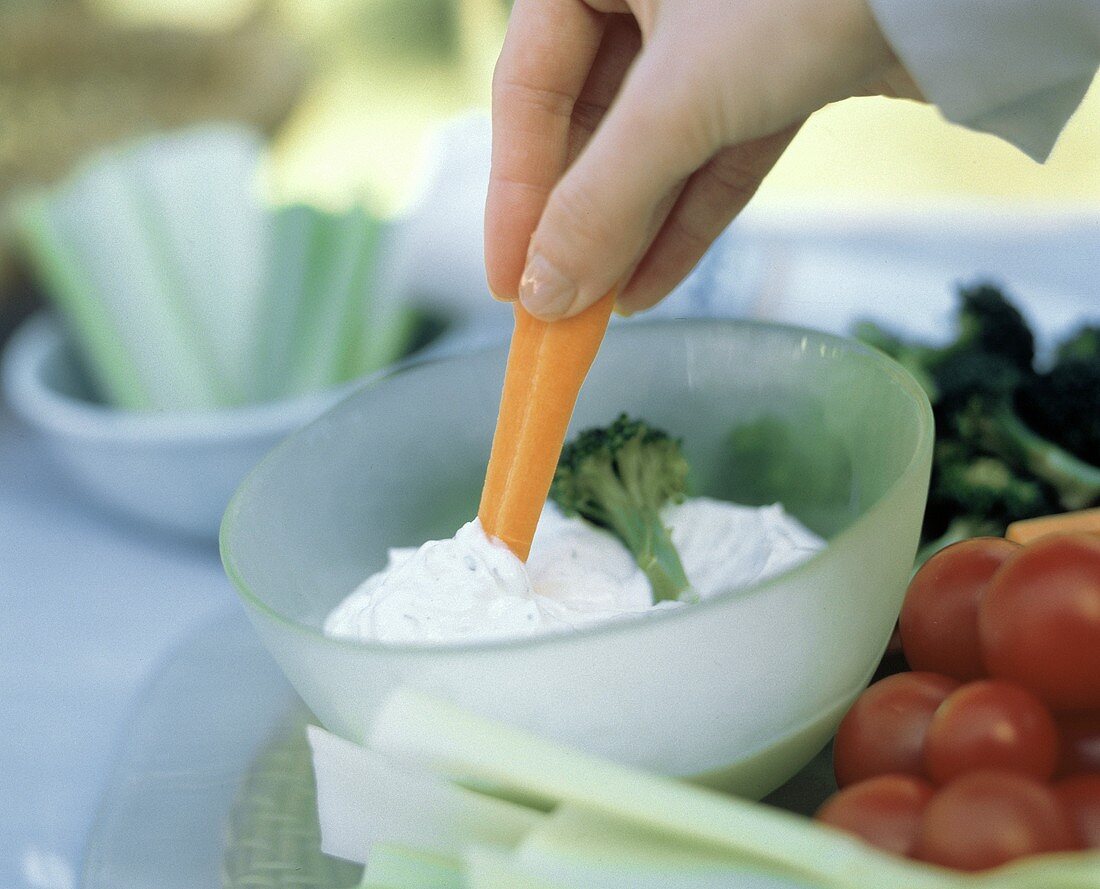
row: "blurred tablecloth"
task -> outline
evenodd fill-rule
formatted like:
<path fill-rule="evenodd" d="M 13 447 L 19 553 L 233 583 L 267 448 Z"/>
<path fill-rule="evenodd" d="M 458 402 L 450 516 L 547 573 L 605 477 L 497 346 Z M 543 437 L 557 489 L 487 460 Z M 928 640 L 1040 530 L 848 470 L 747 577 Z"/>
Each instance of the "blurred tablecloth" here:
<path fill-rule="evenodd" d="M 220 609 L 232 607 L 234 595 L 221 570 L 215 545 L 175 540 L 118 520 L 87 500 L 60 474 L 38 444 L 5 410 L 0 410 L 0 821 L 0 886 L 63 889 L 74 885 L 86 836 L 135 700 L 153 667 L 188 631 Z"/>
<path fill-rule="evenodd" d="M 174 539 L 119 520 L 82 497 L 9 413 L 0 409 L 0 850 L 0 886 L 63 889 L 76 884 L 86 837 L 137 697 L 158 662 L 199 624 L 237 603 L 212 545 Z M 881 319 L 903 314 L 906 326 L 937 332 L 953 282 L 991 275 L 1018 290 L 1039 322 L 1056 330 L 1085 315 L 1100 319 L 1100 211 L 1045 213 L 1033 210 L 982 208 L 963 211 L 932 208 L 906 217 L 805 210 L 790 214 L 748 214 L 731 233 L 726 249 L 757 258 L 756 282 L 732 312 L 713 306 L 718 313 L 781 317 L 811 326 L 841 327 L 870 306 Z M 710 286 L 722 286 L 721 266 L 710 269 Z"/>

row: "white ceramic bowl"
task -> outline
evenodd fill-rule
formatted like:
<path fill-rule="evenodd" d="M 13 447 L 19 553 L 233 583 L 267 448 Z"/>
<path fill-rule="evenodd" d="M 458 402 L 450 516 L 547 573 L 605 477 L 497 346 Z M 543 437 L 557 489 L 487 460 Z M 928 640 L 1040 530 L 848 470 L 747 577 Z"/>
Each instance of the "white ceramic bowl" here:
<path fill-rule="evenodd" d="M 94 400 L 67 336 L 53 316 L 43 313 L 24 322 L 7 344 L 0 367 L 4 395 L 13 412 L 38 433 L 58 462 L 87 493 L 116 512 L 163 529 L 205 539 L 216 538 L 221 517 L 233 491 L 245 475 L 279 440 L 317 417 L 354 387 L 354 383 L 307 396 L 218 411 L 183 413 L 146 413 L 118 410 Z"/>

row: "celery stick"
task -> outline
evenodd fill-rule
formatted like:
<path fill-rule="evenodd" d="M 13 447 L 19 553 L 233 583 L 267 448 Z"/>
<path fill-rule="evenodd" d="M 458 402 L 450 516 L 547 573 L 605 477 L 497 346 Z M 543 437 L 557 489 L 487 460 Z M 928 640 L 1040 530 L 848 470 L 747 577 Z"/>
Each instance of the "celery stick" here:
<path fill-rule="evenodd" d="M 716 845 L 697 842 L 569 805 L 564 803 L 551 817 L 530 832 L 514 853 L 514 863 L 526 872 L 562 886 L 610 889 L 723 889 L 732 885 L 764 889 L 813 889 L 820 884 L 792 878 Z"/>
<path fill-rule="evenodd" d="M 17 217 L 21 234 L 28 243 L 32 260 L 44 260 L 43 270 L 53 299 L 70 322 L 108 397 L 125 407 L 159 409 L 198 410 L 219 406 L 217 376 L 174 289 L 135 193 L 132 172 L 115 156 L 105 154 L 70 184 Z M 123 364 L 109 349 L 120 349 L 137 382 L 119 384 L 114 377 Z M 96 329 L 108 328 L 114 333 L 109 344 Z M 147 397 L 134 400 L 133 395 L 140 391 Z M 89 325 L 92 314 L 102 319 Z"/>
<path fill-rule="evenodd" d="M 365 887 L 416 887 L 420 889 L 465 889 L 464 868 L 460 860 L 389 843 L 377 843 L 372 847 L 361 885 Z"/>
<path fill-rule="evenodd" d="M 94 284 L 64 238 L 53 230 L 48 208 L 43 198 L 25 202 L 17 216 L 20 237 L 39 279 L 65 318 L 69 329 L 75 336 L 75 348 L 81 353 L 95 391 L 109 403 L 128 409 L 139 410 L 153 408 L 152 396 L 145 385 L 121 335 L 95 294 Z"/>
<path fill-rule="evenodd" d="M 265 275 L 261 290 L 259 314 L 261 320 L 257 336 L 253 389 L 258 399 L 274 399 L 287 392 L 291 378 L 295 344 L 299 337 L 299 326 L 303 323 L 304 307 L 313 231 L 319 211 L 305 205 L 294 205 L 280 208 L 268 215 L 268 252 L 264 261 Z"/>
<path fill-rule="evenodd" d="M 360 209 L 338 216 L 319 214 L 315 218 L 309 257 L 309 267 L 300 304 L 304 310 L 299 319 L 291 376 L 287 388 L 287 394 L 317 391 L 342 380 L 341 374 L 358 342 L 366 292 L 366 282 L 373 256 L 372 246 L 379 223 Z"/>
<path fill-rule="evenodd" d="M 350 353 L 344 374 L 348 378 L 361 377 L 387 367 L 409 354 L 414 338 L 423 320 L 423 315 L 415 309 L 402 305 L 387 294 L 373 292 L 366 295 L 368 303 L 365 317 L 362 323 L 358 347 Z"/>
<path fill-rule="evenodd" d="M 356 363 L 365 312 L 370 299 L 369 282 L 374 260 L 374 245 L 379 223 L 360 209 L 337 215 L 306 206 L 298 205 L 281 208 L 271 215 L 271 244 L 260 310 L 263 319 L 257 349 L 257 390 L 268 398 L 318 391 L 346 379 Z"/>
<path fill-rule="evenodd" d="M 380 224 L 375 231 L 371 246 L 372 260 L 369 271 L 364 280 L 363 307 L 357 344 L 347 370 L 347 377 L 362 376 L 386 367 L 406 355 L 420 319 L 419 313 L 404 302 L 391 276 L 384 276 L 380 267 L 380 258 L 386 251 L 383 242 L 388 232 Z"/>
<path fill-rule="evenodd" d="M 454 785 L 428 773 L 403 768 L 375 752 L 363 748 L 312 725 L 307 731 L 312 749 L 323 850 L 330 854 L 360 862 L 369 860 L 374 842 L 400 843 L 443 856 L 460 856 L 465 846 L 476 842 L 508 847 L 519 842 L 533 826 L 545 818 L 543 814 Z"/>
<path fill-rule="evenodd" d="M 274 399 L 286 393 L 291 378 L 294 352 L 303 319 L 307 276 L 314 229 L 319 211 L 304 205 L 280 207 L 268 215 L 268 250 L 264 261 L 265 273 L 258 312 L 261 320 L 257 336 L 253 389 L 259 399 Z"/>
<path fill-rule="evenodd" d="M 143 139 L 122 157 L 133 181 L 146 226 L 157 246 L 181 307 L 216 370 L 222 404 L 238 404 L 255 398 L 251 388 L 255 357 L 256 315 L 267 216 L 255 194 L 255 179 L 262 147 L 258 134 L 241 126 L 205 125 L 169 135 Z"/>
<path fill-rule="evenodd" d="M 1100 851 L 1090 851 L 1083 853 L 1063 853 L 1026 858 L 992 870 L 971 876 L 959 876 L 958 889 L 1100 889 Z"/>
<path fill-rule="evenodd" d="M 397 691 L 380 711 L 370 734 L 369 747 L 383 753 L 427 766 L 433 772 L 459 780 L 472 779 L 505 789 L 566 802 L 683 839 L 713 845 L 816 885 L 857 889 L 872 885 L 880 889 L 927 889 L 951 885 L 952 878 L 943 871 L 916 865 L 875 850 L 851 837 L 818 826 L 803 817 L 599 759 L 475 715 L 456 706 L 409 690 Z"/>
<path fill-rule="evenodd" d="M 492 847 L 470 847 L 465 855 L 466 883 L 468 889 L 566 889 L 568 888 L 533 876 L 525 872 L 515 859 L 514 855 Z"/>

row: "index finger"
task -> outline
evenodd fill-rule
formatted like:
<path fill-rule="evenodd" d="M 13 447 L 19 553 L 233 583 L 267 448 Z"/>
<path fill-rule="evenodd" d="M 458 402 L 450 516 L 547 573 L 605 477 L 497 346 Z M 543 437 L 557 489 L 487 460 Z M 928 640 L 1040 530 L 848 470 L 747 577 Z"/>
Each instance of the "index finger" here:
<path fill-rule="evenodd" d="M 515 299 L 528 245 L 550 192 L 568 164 L 571 115 L 597 53 L 603 33 L 605 17 L 582 0 L 516 0 L 493 80 L 492 119 L 492 160 L 485 216 L 485 259 L 489 288 L 497 298 Z"/>

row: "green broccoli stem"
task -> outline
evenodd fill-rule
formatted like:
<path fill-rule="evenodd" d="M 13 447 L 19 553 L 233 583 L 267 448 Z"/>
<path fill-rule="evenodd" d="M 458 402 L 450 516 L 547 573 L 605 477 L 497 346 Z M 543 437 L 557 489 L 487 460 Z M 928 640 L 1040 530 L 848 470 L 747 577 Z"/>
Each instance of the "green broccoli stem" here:
<path fill-rule="evenodd" d="M 983 536 L 1002 536 L 1006 526 L 971 515 L 956 516 L 940 536 L 922 544 L 915 558 L 914 567 L 918 568 L 934 554 L 945 547 L 969 538 Z"/>
<path fill-rule="evenodd" d="M 1100 468 L 1081 460 L 1059 446 L 1042 437 L 1026 426 L 1008 405 L 1003 405 L 993 414 L 992 421 L 987 427 L 986 445 L 1024 466 L 1036 476 L 1054 488 L 1063 506 L 1069 510 L 1087 508 L 1100 498 Z"/>
<path fill-rule="evenodd" d="M 613 528 L 634 556 L 636 563 L 649 580 L 655 601 L 678 600 L 690 585 L 670 533 L 656 512 L 624 512 L 609 518 Z"/>

